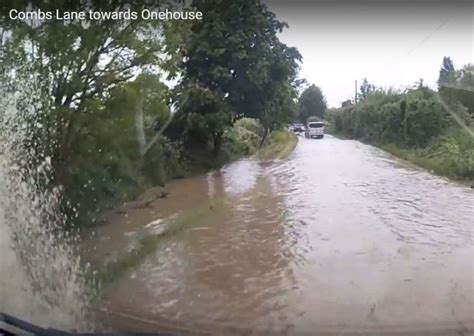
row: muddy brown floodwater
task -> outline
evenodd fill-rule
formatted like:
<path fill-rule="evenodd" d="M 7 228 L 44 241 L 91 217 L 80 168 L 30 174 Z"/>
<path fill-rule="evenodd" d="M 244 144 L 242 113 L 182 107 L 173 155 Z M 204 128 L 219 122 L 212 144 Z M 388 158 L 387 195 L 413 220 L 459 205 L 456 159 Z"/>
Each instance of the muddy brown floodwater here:
<path fill-rule="evenodd" d="M 236 332 L 305 334 L 318 333 L 412 333 L 467 334 L 472 331 L 474 312 L 474 249 L 473 240 L 474 190 L 431 174 L 405 163 L 374 147 L 350 140 L 342 140 L 329 136 L 322 140 L 301 139 L 289 160 L 263 163 L 253 159 L 244 159 L 203 176 L 174 181 L 168 187 L 170 195 L 153 203 L 148 208 L 131 210 L 111 223 L 98 228 L 93 239 L 84 243 L 97 259 L 124 248 L 134 240 L 160 225 L 161 221 L 194 209 L 202 209 L 217 200 L 225 200 L 224 210 L 214 213 L 161 242 L 156 250 L 131 272 L 104 290 L 103 309 L 108 309 L 108 319 L 115 329 L 139 331 L 176 330 L 219 334 Z"/>

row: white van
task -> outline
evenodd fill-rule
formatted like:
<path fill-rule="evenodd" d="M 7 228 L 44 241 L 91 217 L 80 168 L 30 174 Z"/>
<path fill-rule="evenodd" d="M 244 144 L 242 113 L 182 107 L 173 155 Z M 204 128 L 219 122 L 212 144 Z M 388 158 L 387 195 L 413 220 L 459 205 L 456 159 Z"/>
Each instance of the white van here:
<path fill-rule="evenodd" d="M 324 136 L 324 123 L 320 121 L 309 121 L 307 124 L 305 132 L 305 137 L 308 138 L 317 138 L 322 139 Z"/>

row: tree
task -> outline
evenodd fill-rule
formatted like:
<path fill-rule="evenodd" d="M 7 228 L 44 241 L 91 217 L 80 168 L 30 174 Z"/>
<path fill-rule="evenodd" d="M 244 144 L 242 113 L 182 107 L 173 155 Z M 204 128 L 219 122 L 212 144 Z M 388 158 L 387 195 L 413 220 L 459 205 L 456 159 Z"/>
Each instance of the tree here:
<path fill-rule="evenodd" d="M 443 61 L 439 73 L 438 86 L 438 90 L 442 98 L 445 99 L 448 106 L 452 106 L 455 101 L 455 91 L 452 87 L 456 80 L 456 71 L 453 62 L 450 57 L 443 57 Z"/>
<path fill-rule="evenodd" d="M 202 20 L 194 22 L 189 35 L 183 47 L 183 60 L 181 68 L 184 75 L 177 89 L 178 113 L 179 117 L 186 125 L 186 133 L 203 142 L 211 141 L 215 154 L 219 154 L 223 133 L 239 118 L 245 116 L 262 119 L 265 129 L 270 130 L 273 124 L 275 112 L 283 94 L 294 76 L 300 56 L 296 49 L 288 47 L 279 41 L 276 34 L 283 29 L 286 25 L 276 19 L 274 14 L 259 2 L 248 0 L 230 3 L 224 0 L 214 0 L 208 1 L 194 0 L 191 7 L 206 13 Z M 282 89 L 277 94 L 276 89 Z"/>
<path fill-rule="evenodd" d="M 264 129 L 263 135 L 260 142 L 260 148 L 264 143 L 267 137 L 272 131 L 293 120 L 297 110 L 296 102 L 298 89 L 303 81 L 297 78 L 301 56 L 296 48 L 290 47 L 280 41 L 277 36 L 277 32 L 281 32 L 288 25 L 277 20 L 275 14 L 269 11 L 265 6 L 260 4 L 259 10 L 263 18 L 262 22 L 266 24 L 261 28 L 264 33 L 257 35 L 250 43 L 250 48 L 253 52 L 246 53 L 252 56 L 249 60 L 253 66 L 247 69 L 242 79 L 238 81 L 237 94 L 232 96 L 238 113 L 245 116 L 258 118 Z"/>
<path fill-rule="evenodd" d="M 130 80 L 146 67 L 156 67 L 164 66 L 163 54 L 165 50 L 163 37 L 167 24 L 151 20 L 95 20 L 87 18 L 80 21 L 45 20 L 36 22 L 25 20 L 9 20 L 8 15 L 4 15 L 2 25 L 10 34 L 4 46 L 4 52 L 10 60 L 25 62 L 44 79 L 43 89 L 49 91 L 44 94 L 52 98 L 51 108 L 44 112 L 41 116 L 50 150 L 57 177 L 63 175 L 65 169 L 73 158 L 82 138 L 88 134 L 88 129 L 94 120 L 88 116 L 100 113 L 115 87 Z M 138 12 L 143 8 L 157 8 L 146 3 L 129 5 L 128 1 L 120 0 L 103 2 L 96 0 L 90 1 L 64 2 L 60 1 L 36 2 L 25 1 L 15 1 L 15 7 L 19 10 L 54 12 L 58 7 L 65 11 L 116 11 L 129 9 Z M 12 4 L 0 4 L 0 12 L 6 14 Z"/>
<path fill-rule="evenodd" d="M 101 1 L 97 0 L 64 1 L 54 0 L 45 2 L 37 1 L 19 0 L 0 2 L 0 18 L 2 45 L 0 56 L 5 76 L 13 77 L 24 69 L 40 77 L 42 81 L 39 87 L 43 92 L 40 112 L 31 123 L 38 134 L 31 144 L 40 147 L 38 153 L 51 157 L 54 174 L 51 184 L 64 186 L 64 203 L 69 202 L 79 209 L 78 204 L 88 212 L 95 213 L 100 201 L 132 195 L 139 185 L 161 180 L 147 177 L 143 168 L 148 165 L 152 173 L 158 172 L 166 156 L 166 165 L 172 156 L 169 144 L 160 134 L 169 117 L 169 91 L 159 79 L 165 74 L 176 75 L 177 52 L 179 42 L 187 29 L 186 24 L 174 21 L 144 20 L 139 17 L 135 20 L 90 20 L 87 15 L 83 21 L 40 20 L 10 20 L 7 13 L 12 7 L 22 11 L 89 11 L 113 12 L 129 10 L 139 13 L 143 8 L 157 9 L 161 2 L 131 2 L 124 0 Z"/>
<path fill-rule="evenodd" d="M 325 99 L 321 89 L 313 84 L 305 89 L 302 93 L 299 98 L 298 105 L 298 118 L 301 122 L 305 122 L 309 117 L 314 116 L 324 120 L 325 113 L 327 106 Z"/>
<path fill-rule="evenodd" d="M 449 57 L 444 57 L 442 65 L 440 70 L 438 82 L 439 89 L 438 90 L 441 98 L 447 106 L 451 115 L 454 113 L 465 122 L 469 123 L 470 121 L 469 115 L 474 115 L 474 66 L 470 64 L 465 65 L 462 69 L 456 70 L 452 61 Z"/>
<path fill-rule="evenodd" d="M 458 71 L 457 77 L 458 79 L 456 88 L 457 90 L 457 97 L 462 104 L 467 108 L 469 113 L 474 116 L 474 64 L 466 64 L 462 69 Z"/>
<path fill-rule="evenodd" d="M 428 87 L 424 84 L 424 80 L 423 78 L 419 78 L 419 80 L 414 83 L 413 88 L 416 89 L 423 89 Z"/>
<path fill-rule="evenodd" d="M 347 99 L 349 100 L 346 100 L 342 102 L 341 101 L 341 106 L 342 108 L 346 107 L 353 106 L 353 101 L 352 103 L 351 99 Z"/>
<path fill-rule="evenodd" d="M 441 88 L 444 84 L 452 82 L 455 78 L 455 68 L 453 62 L 450 57 L 443 57 L 443 60 L 441 68 L 439 72 L 439 75 L 438 84 Z"/>
<path fill-rule="evenodd" d="M 357 96 L 360 98 L 359 101 L 363 101 L 370 93 L 376 90 L 376 89 L 375 85 L 369 83 L 367 79 L 368 78 L 364 78 L 362 83 L 360 87 L 360 94 Z"/>

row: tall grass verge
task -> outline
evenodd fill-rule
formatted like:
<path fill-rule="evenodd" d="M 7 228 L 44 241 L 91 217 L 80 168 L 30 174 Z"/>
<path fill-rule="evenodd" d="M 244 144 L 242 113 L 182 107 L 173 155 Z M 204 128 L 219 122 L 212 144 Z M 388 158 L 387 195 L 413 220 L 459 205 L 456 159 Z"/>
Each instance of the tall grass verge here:
<path fill-rule="evenodd" d="M 268 138 L 260 149 L 257 154 L 259 158 L 263 160 L 280 159 L 284 159 L 288 158 L 295 148 L 297 144 L 298 140 L 297 136 L 293 133 L 283 130 L 275 131 L 270 134 Z"/>

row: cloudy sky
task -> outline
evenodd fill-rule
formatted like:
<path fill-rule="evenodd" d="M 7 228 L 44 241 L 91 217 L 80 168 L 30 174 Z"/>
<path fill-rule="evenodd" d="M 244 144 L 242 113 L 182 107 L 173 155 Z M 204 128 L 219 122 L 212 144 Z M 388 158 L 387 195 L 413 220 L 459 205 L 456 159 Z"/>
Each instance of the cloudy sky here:
<path fill-rule="evenodd" d="M 359 84 L 364 77 L 377 86 L 401 88 L 411 85 L 421 77 L 426 83 L 435 89 L 439 70 L 443 56 L 451 56 L 456 68 L 473 61 L 474 47 L 474 18 L 473 5 L 469 2 L 454 1 L 438 2 L 433 1 L 397 2 L 357 0 L 350 2 L 337 0 L 330 2 L 296 0 L 298 1 L 267 0 L 266 2 L 272 11 L 276 13 L 279 19 L 288 23 L 290 27 L 281 34 L 280 39 L 290 45 L 298 48 L 303 57 L 301 77 L 321 87 L 330 106 L 339 106 L 341 102 L 354 96 L 354 81 L 358 80 Z"/>

